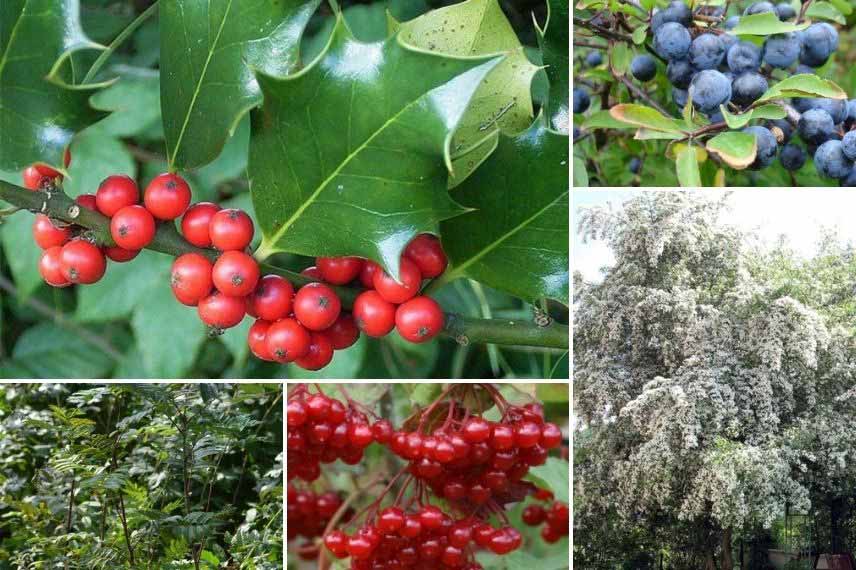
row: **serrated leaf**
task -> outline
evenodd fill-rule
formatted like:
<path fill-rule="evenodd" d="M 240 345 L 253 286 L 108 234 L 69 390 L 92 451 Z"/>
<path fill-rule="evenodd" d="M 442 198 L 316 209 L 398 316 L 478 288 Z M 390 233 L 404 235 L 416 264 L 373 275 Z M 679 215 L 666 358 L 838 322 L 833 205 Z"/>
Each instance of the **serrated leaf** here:
<path fill-rule="evenodd" d="M 281 3 L 262 0 L 215 0 L 207 3 L 190 0 L 175 0 L 162 3 L 159 9 L 161 48 L 160 68 L 161 72 L 160 88 L 164 127 L 169 163 L 176 168 L 185 169 L 204 165 L 217 157 L 241 116 L 261 102 L 262 95 L 252 70 L 275 76 L 283 76 L 294 71 L 298 66 L 300 40 L 305 26 L 321 0 L 285 0 Z"/>
<path fill-rule="evenodd" d="M 813 74 L 798 74 L 784 79 L 774 85 L 758 99 L 757 103 L 789 97 L 815 97 L 839 99 L 847 99 L 847 93 L 833 82 L 819 77 Z"/>
<path fill-rule="evenodd" d="M 467 277 L 526 300 L 550 298 L 569 304 L 568 247 L 568 138 L 535 123 L 525 132 L 513 138 L 503 137 L 493 155 L 466 181 L 454 191 L 454 196 L 463 204 L 475 210 L 464 215 L 444 222 L 441 227 L 444 246 L 451 265 L 442 279 L 446 281 Z"/>
<path fill-rule="evenodd" d="M 455 56 L 481 56 L 504 53 L 505 58 L 487 74 L 473 96 L 470 104 L 453 136 L 452 144 L 453 166 L 455 173 L 455 185 L 467 177 L 483 159 L 493 147 L 487 135 L 498 129 L 505 134 L 517 133 L 528 127 L 533 117 L 533 106 L 531 96 L 531 81 L 538 68 L 527 59 L 524 49 L 503 12 L 497 0 L 468 0 L 464 2 L 435 10 L 401 25 L 400 40 L 409 45 L 430 51 Z M 484 147 L 474 161 L 472 156 L 456 161 L 457 155 L 468 152 L 476 145 Z"/>
<path fill-rule="evenodd" d="M 694 148 L 688 147 L 677 153 L 676 160 L 676 172 L 679 182 L 682 187 L 697 187 L 701 185 L 701 181 L 698 163 L 698 158 Z"/>
<path fill-rule="evenodd" d="M 570 128 L 569 83 L 570 58 L 569 53 L 569 9 L 568 0 L 548 0 L 548 18 L 545 28 L 541 28 L 536 21 L 536 33 L 538 44 L 541 49 L 546 70 L 550 85 L 549 90 L 549 100 L 545 117 L 551 127 L 559 132 L 568 133 Z"/>
<path fill-rule="evenodd" d="M 72 66 L 63 64 L 77 51 L 102 47 L 86 38 L 80 23 L 78 0 L 4 0 L 0 6 L 0 150 L 0 169 L 19 170 L 34 162 L 41 162 L 56 166 L 62 166 L 62 156 L 74 133 L 97 121 L 104 115 L 90 107 L 87 100 L 97 86 L 69 89 L 47 79 L 53 69 L 58 78 L 70 83 L 76 80 Z"/>
<path fill-rule="evenodd" d="M 612 107 L 609 111 L 610 115 L 618 121 L 652 130 L 680 134 L 682 130 L 683 126 L 680 122 L 665 116 L 653 108 L 637 104 L 620 104 Z"/>
<path fill-rule="evenodd" d="M 806 12 L 806 16 L 810 18 L 817 18 L 832 21 L 842 25 L 846 24 L 846 19 L 835 5 L 828 2 L 819 1 L 821 2 L 812 2 L 809 6 Z"/>
<path fill-rule="evenodd" d="M 706 146 L 707 150 L 718 157 L 734 169 L 741 170 L 746 168 L 753 163 L 756 157 L 757 149 L 755 137 L 753 135 L 739 132 L 726 132 L 715 136 L 707 141 Z"/>
<path fill-rule="evenodd" d="M 747 16 L 741 16 L 737 26 L 729 32 L 734 36 L 749 35 L 764 36 L 788 33 L 802 30 L 808 27 L 808 23 L 797 24 L 792 22 L 786 22 L 780 21 L 775 13 L 767 12 L 759 14 L 755 14 Z"/>
<path fill-rule="evenodd" d="M 338 15 L 336 27 L 324 53 L 302 72 L 286 78 L 258 77 L 266 98 L 262 108 L 253 112 L 253 135 L 250 146 L 249 174 L 253 201 L 264 238 L 258 254 L 262 259 L 279 250 L 308 255 L 357 255 L 376 260 L 396 276 L 402 248 L 418 233 L 437 233 L 439 222 L 466 211 L 451 199 L 446 189 L 451 137 L 477 87 L 499 59 L 451 58 L 414 50 L 393 38 L 378 43 L 362 43 L 353 38 Z"/>

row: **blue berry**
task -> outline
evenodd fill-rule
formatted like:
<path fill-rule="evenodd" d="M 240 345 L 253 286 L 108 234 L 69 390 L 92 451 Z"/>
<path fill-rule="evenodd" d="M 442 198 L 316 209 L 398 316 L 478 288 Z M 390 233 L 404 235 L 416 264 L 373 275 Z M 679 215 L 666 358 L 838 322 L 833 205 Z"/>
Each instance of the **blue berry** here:
<path fill-rule="evenodd" d="M 823 98 L 792 98 L 794 108 L 801 113 L 813 109 L 820 109 L 826 111 L 832 119 L 834 124 L 840 123 L 846 119 L 847 115 L 847 100 Z"/>
<path fill-rule="evenodd" d="M 846 102 L 846 112 L 845 123 L 848 127 L 853 124 L 856 120 L 856 99 L 852 99 Z"/>
<path fill-rule="evenodd" d="M 679 23 L 685 27 L 689 27 L 692 22 L 692 11 L 688 6 L 679 0 L 673 0 L 666 8 L 656 11 L 652 18 L 651 29 L 656 32 L 663 24 L 671 22 Z"/>
<path fill-rule="evenodd" d="M 671 84 L 676 87 L 683 89 L 687 89 L 696 71 L 688 60 L 680 59 L 682 60 L 673 60 L 668 63 L 666 71 L 667 77 Z"/>
<path fill-rule="evenodd" d="M 843 187 L 856 187 L 856 166 L 854 166 L 848 174 L 848 175 L 840 180 L 840 185 Z"/>
<path fill-rule="evenodd" d="M 814 68 L 822 66 L 827 60 L 838 45 L 838 34 L 834 27 L 825 23 L 819 23 L 811 25 L 807 28 L 799 33 L 801 44 L 800 62 Z"/>
<path fill-rule="evenodd" d="M 745 16 L 758 14 L 765 13 L 776 13 L 775 6 L 771 2 L 765 1 L 761 1 L 759 2 L 755 2 L 745 9 L 743 15 Z"/>
<path fill-rule="evenodd" d="M 754 135 L 756 140 L 756 158 L 749 168 L 753 170 L 759 170 L 770 166 L 775 159 L 777 147 L 777 142 L 774 135 L 767 128 L 760 126 L 745 127 L 742 132 Z"/>
<path fill-rule="evenodd" d="M 789 67 L 796 62 L 800 55 L 801 47 L 799 38 L 795 34 L 789 33 L 770 36 L 765 40 L 763 48 L 763 58 L 765 62 L 774 67 L 781 68 L 785 68 Z"/>
<path fill-rule="evenodd" d="M 731 30 L 735 28 L 738 24 L 740 19 L 739 16 L 734 15 L 734 16 L 729 17 L 725 22 L 725 29 L 727 30 Z"/>
<path fill-rule="evenodd" d="M 716 110 L 722 105 L 727 103 L 731 99 L 732 93 L 731 83 L 727 77 L 718 71 L 712 70 L 703 70 L 694 77 L 689 88 L 689 93 L 692 99 L 693 105 L 699 111 L 705 113 L 710 113 Z"/>
<path fill-rule="evenodd" d="M 792 6 L 785 2 L 783 2 L 775 5 L 775 11 L 780 21 L 786 21 L 792 19 L 796 17 L 796 12 Z"/>
<path fill-rule="evenodd" d="M 588 108 L 590 104 L 590 100 L 588 92 L 584 88 L 578 87 L 574 87 L 573 92 L 573 112 L 576 114 L 585 112 Z"/>
<path fill-rule="evenodd" d="M 644 54 L 635 56 L 631 62 L 630 70 L 632 75 L 638 80 L 644 82 L 653 79 L 656 75 L 656 64 L 653 58 L 648 55 Z"/>
<path fill-rule="evenodd" d="M 686 105 L 688 100 L 689 95 L 687 90 L 681 89 L 673 86 L 672 90 L 672 94 L 673 100 L 675 104 L 679 109 L 683 109 Z"/>
<path fill-rule="evenodd" d="M 830 139 L 834 130 L 834 124 L 831 116 L 825 110 L 819 109 L 811 109 L 801 114 L 797 127 L 800 136 L 805 142 L 813 144 L 819 144 Z"/>
<path fill-rule="evenodd" d="M 731 101 L 741 107 L 749 105 L 761 97 L 767 90 L 768 84 L 765 78 L 757 72 L 745 72 L 732 81 L 732 94 Z"/>
<path fill-rule="evenodd" d="M 814 161 L 816 170 L 824 177 L 839 179 L 847 177 L 853 167 L 853 161 L 846 156 L 843 150 L 842 142 L 837 140 L 828 140 L 818 147 L 814 155 Z"/>
<path fill-rule="evenodd" d="M 785 119 L 776 119 L 768 122 L 768 126 L 775 135 L 773 128 L 777 128 L 782 133 L 781 142 L 786 143 L 790 140 L 793 133 L 793 126 Z M 778 135 L 776 139 L 779 139 Z"/>
<path fill-rule="evenodd" d="M 780 162 L 785 169 L 791 171 L 799 170 L 804 164 L 807 158 L 805 150 L 801 147 L 795 144 L 785 144 L 779 154 L 779 158 Z"/>
<path fill-rule="evenodd" d="M 724 122 L 724 118 L 720 110 L 715 112 L 708 115 L 708 118 L 711 123 L 719 123 Z"/>
<path fill-rule="evenodd" d="M 603 59 L 601 53 L 598 51 L 589 51 L 585 58 L 586 65 L 589 67 L 597 67 L 603 63 Z"/>
<path fill-rule="evenodd" d="M 638 157 L 632 157 L 629 163 L 629 169 L 632 174 L 637 174 L 640 172 L 642 163 Z"/>
<path fill-rule="evenodd" d="M 691 37 L 686 27 L 676 22 L 667 22 L 655 30 L 653 46 L 658 55 L 668 60 L 683 59 L 688 56 L 691 44 Z"/>
<path fill-rule="evenodd" d="M 842 141 L 842 149 L 844 153 L 848 158 L 852 160 L 856 160 L 856 131 L 849 131 L 843 136 Z"/>
<path fill-rule="evenodd" d="M 761 53 L 759 48 L 750 42 L 744 41 L 740 41 L 732 46 L 727 53 L 727 61 L 729 69 L 736 74 L 742 73 L 748 71 L 757 71 L 761 63 Z"/>
<path fill-rule="evenodd" d="M 725 55 L 725 48 L 718 36 L 708 33 L 697 36 L 692 42 L 690 52 L 690 61 L 694 67 L 700 70 L 707 69 L 715 69 L 721 64 Z"/>
<path fill-rule="evenodd" d="M 579 128 L 575 126 L 573 128 L 573 141 L 576 142 L 579 138 L 581 136 L 581 132 Z"/>

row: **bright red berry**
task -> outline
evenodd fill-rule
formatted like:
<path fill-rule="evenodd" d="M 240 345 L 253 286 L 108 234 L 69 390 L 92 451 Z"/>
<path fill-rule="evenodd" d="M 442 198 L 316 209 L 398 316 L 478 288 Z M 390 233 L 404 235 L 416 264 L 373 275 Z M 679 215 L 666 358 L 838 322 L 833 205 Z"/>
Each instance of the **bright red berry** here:
<path fill-rule="evenodd" d="M 525 508 L 522 514 L 522 519 L 524 523 L 530 526 L 537 526 L 544 522 L 546 513 L 541 505 L 533 504 Z"/>
<path fill-rule="evenodd" d="M 545 525 L 541 530 L 541 535 L 544 541 L 548 543 L 554 543 L 561 539 L 563 535 L 561 531 L 554 527 L 549 525 Z"/>
<path fill-rule="evenodd" d="M 458 521 L 449 529 L 448 538 L 450 545 L 459 548 L 465 548 L 471 541 L 473 533 L 473 526 L 466 521 Z"/>
<path fill-rule="evenodd" d="M 309 370 L 320 370 L 329 364 L 333 357 L 334 350 L 331 342 L 325 333 L 321 332 L 312 332 L 310 345 L 306 354 L 296 359 L 295 364 L 304 369 Z"/>
<path fill-rule="evenodd" d="M 377 521 L 377 527 L 382 533 L 387 534 L 396 533 L 404 525 L 405 519 L 405 514 L 403 510 L 397 507 L 389 507 L 380 511 Z"/>
<path fill-rule="evenodd" d="M 333 345 L 335 350 L 341 350 L 350 347 L 357 341 L 360 333 L 352 316 L 347 313 L 341 313 L 336 320 L 325 332 Z"/>
<path fill-rule="evenodd" d="M 32 228 L 32 232 L 34 240 L 39 247 L 44 250 L 63 245 L 70 239 L 72 234 L 71 228 L 67 226 L 59 227 L 55 226 L 48 216 L 41 214 L 36 214 Z"/>
<path fill-rule="evenodd" d="M 190 203 L 192 195 L 190 187 L 184 179 L 176 174 L 164 173 L 155 177 L 149 184 L 144 193 L 144 205 L 151 212 L 153 216 L 161 220 L 173 220 L 184 214 Z"/>
<path fill-rule="evenodd" d="M 266 275 L 259 280 L 253 293 L 249 300 L 249 310 L 259 318 L 271 321 L 275 321 L 286 316 L 291 312 L 294 289 L 288 280 L 278 275 Z"/>
<path fill-rule="evenodd" d="M 324 537 L 324 544 L 336 558 L 342 559 L 348 556 L 348 538 L 343 531 L 339 530 L 332 531 Z"/>
<path fill-rule="evenodd" d="M 560 428 L 554 423 L 546 422 L 541 428 L 541 438 L 540 445 L 548 450 L 558 447 L 562 441 L 562 434 Z"/>
<path fill-rule="evenodd" d="M 281 363 L 291 362 L 306 355 L 309 351 L 312 340 L 310 334 L 302 325 L 292 318 L 284 318 L 272 324 L 268 330 L 266 343 L 269 351 L 274 360 Z"/>
<path fill-rule="evenodd" d="M 493 536 L 496 531 L 493 527 L 486 523 L 482 523 L 475 526 L 473 530 L 473 534 L 474 542 L 479 546 L 487 549 Z"/>
<path fill-rule="evenodd" d="M 51 179 L 59 178 L 62 179 L 62 174 L 54 168 L 47 165 L 41 164 L 36 164 L 32 166 L 34 166 L 39 172 L 42 176 Z"/>
<path fill-rule="evenodd" d="M 353 307 L 353 315 L 356 323 L 360 330 L 372 337 L 382 337 L 389 333 L 395 325 L 395 306 L 382 298 L 378 292 L 371 290 L 362 293 L 356 297 Z"/>
<path fill-rule="evenodd" d="M 25 168 L 22 174 L 23 182 L 24 187 L 34 191 L 39 189 L 50 181 L 50 179 L 43 176 L 35 166 L 31 166 L 26 168 Z"/>
<path fill-rule="evenodd" d="M 120 248 L 131 250 L 139 250 L 144 248 L 153 240 L 156 228 L 154 219 L 147 209 L 139 205 L 125 206 L 114 214 L 111 220 L 110 226 L 113 239 Z"/>
<path fill-rule="evenodd" d="M 39 272 L 46 283 L 54 287 L 64 287 L 68 286 L 72 283 L 63 275 L 61 258 L 62 252 L 62 247 L 56 246 L 43 251 L 39 264 Z"/>
<path fill-rule="evenodd" d="M 75 198 L 75 202 L 82 207 L 92 211 L 97 211 L 97 197 L 93 194 L 82 194 Z"/>
<path fill-rule="evenodd" d="M 329 287 L 320 283 L 311 283 L 302 287 L 295 296 L 293 304 L 293 309 L 295 316 L 303 326 L 314 331 L 321 331 L 330 327 L 337 319 L 341 310 L 341 303 L 335 292 Z"/>
<path fill-rule="evenodd" d="M 132 260 L 140 254 L 140 250 L 129 250 L 119 247 L 113 246 L 115 247 L 104 247 L 103 251 L 107 258 L 118 263 L 123 263 Z"/>
<path fill-rule="evenodd" d="M 356 447 L 366 447 L 374 440 L 371 428 L 368 424 L 362 423 L 350 423 L 349 425 L 348 438 L 351 444 Z"/>
<path fill-rule="evenodd" d="M 211 240 L 209 232 L 209 225 L 214 215 L 221 209 L 218 205 L 208 202 L 200 202 L 190 207 L 185 213 L 181 222 L 181 232 L 185 239 L 190 243 L 198 247 L 206 248 L 211 246 Z"/>
<path fill-rule="evenodd" d="M 514 441 L 517 446 L 523 448 L 531 447 L 535 445 L 540 441 L 541 435 L 541 428 L 537 423 L 529 421 L 525 421 L 519 423 L 514 426 Z"/>
<path fill-rule="evenodd" d="M 373 282 L 374 288 L 386 301 L 396 304 L 404 303 L 418 294 L 421 283 L 422 276 L 418 266 L 407 258 L 402 256 L 399 267 L 400 283 L 384 271 L 377 271 L 373 277 Z"/>
<path fill-rule="evenodd" d="M 478 417 L 474 417 L 467 420 L 464 424 L 461 432 L 464 439 L 471 443 L 476 443 L 483 442 L 489 439 L 491 434 L 491 427 L 490 423 L 483 419 Z"/>
<path fill-rule="evenodd" d="M 273 361 L 273 358 L 267 348 L 266 341 L 266 333 L 272 323 L 258 318 L 249 329 L 247 339 L 248 345 L 252 353 L 259 359 L 267 361 Z"/>
<path fill-rule="evenodd" d="M 522 534 L 512 527 L 505 527 L 495 531 L 488 545 L 489 549 L 496 554 L 501 555 L 507 554 L 518 548 L 522 542 Z"/>
<path fill-rule="evenodd" d="M 214 262 L 212 277 L 215 287 L 224 294 L 237 297 L 244 297 L 251 294 L 255 289 L 260 277 L 260 270 L 258 264 L 253 257 L 240 251 L 226 251 Z"/>
<path fill-rule="evenodd" d="M 567 504 L 556 500 L 546 512 L 546 521 L 552 526 L 563 529 L 567 528 L 569 520 L 569 508 Z"/>
<path fill-rule="evenodd" d="M 365 260 L 365 261 L 359 275 L 359 279 L 364 288 L 370 289 L 374 288 L 373 278 L 375 273 L 379 271 L 382 271 L 380 265 L 370 260 Z"/>
<path fill-rule="evenodd" d="M 505 424 L 493 424 L 490 442 L 491 447 L 496 450 L 507 450 L 512 448 L 514 444 L 514 432 L 512 426 Z"/>
<path fill-rule="evenodd" d="M 384 444 L 390 442 L 394 432 L 392 424 L 387 420 L 383 419 L 375 422 L 372 426 L 372 433 L 375 440 L 379 443 Z"/>
<path fill-rule="evenodd" d="M 241 322 L 246 312 L 246 299 L 239 297 L 232 297 L 221 293 L 216 290 L 212 293 L 198 302 L 197 308 L 200 319 L 207 325 L 220 329 L 226 329 L 235 326 Z"/>
<path fill-rule="evenodd" d="M 444 516 L 442 511 L 437 507 L 430 505 L 424 505 L 418 513 L 420 522 L 423 528 L 432 529 L 440 528 Z"/>
<path fill-rule="evenodd" d="M 555 496 L 550 490 L 542 488 L 537 488 L 533 494 L 533 495 L 537 500 L 546 501 L 550 500 Z"/>
<path fill-rule="evenodd" d="M 416 264 L 420 270 L 423 278 L 433 278 L 442 274 L 448 265 L 448 261 L 438 238 L 430 234 L 420 234 L 409 243 L 405 250 L 404 255 Z"/>
<path fill-rule="evenodd" d="M 213 265 L 209 259 L 197 253 L 188 253 L 182 255 L 175 260 L 172 266 L 171 277 L 171 286 L 174 294 L 178 301 L 185 305 L 196 306 L 200 301 L 209 296 L 213 287 L 212 275 Z"/>
<path fill-rule="evenodd" d="M 418 296 L 402 304 L 396 309 L 395 318 L 396 328 L 401 337 L 413 343 L 420 343 L 428 341 L 439 333 L 443 328 L 445 316 L 438 303 L 428 296 Z"/>
<path fill-rule="evenodd" d="M 399 533 L 402 537 L 409 538 L 414 538 L 420 535 L 422 531 L 422 527 L 419 516 L 413 515 L 407 515 L 403 526 L 399 529 Z"/>
<path fill-rule="evenodd" d="M 108 217 L 112 217 L 120 210 L 128 206 L 136 205 L 139 201 L 139 191 L 136 182 L 128 176 L 124 175 L 113 175 L 104 179 L 99 186 L 95 194 L 97 210 Z"/>
<path fill-rule="evenodd" d="M 298 400 L 292 400 L 288 402 L 287 409 L 287 421 L 289 427 L 298 427 L 304 424 L 308 417 L 308 413 L 305 404 Z"/>
<path fill-rule="evenodd" d="M 311 266 L 306 268 L 301 271 L 301 275 L 303 275 L 310 279 L 318 281 L 323 281 L 320 271 L 316 266 Z"/>
<path fill-rule="evenodd" d="M 357 257 L 318 257 L 316 260 L 316 266 L 324 281 L 336 285 L 345 285 L 357 278 L 363 266 L 363 260 Z"/>
<path fill-rule="evenodd" d="M 90 284 L 99 281 L 106 271 L 106 260 L 100 248 L 85 240 L 73 240 L 62 246 L 61 259 L 61 269 L 63 277 L 71 283 L 82 284 Z"/>
<path fill-rule="evenodd" d="M 462 549 L 451 544 L 446 546 L 441 556 L 441 560 L 446 567 L 457 568 L 463 565 L 464 561 L 464 554 Z"/>
<path fill-rule="evenodd" d="M 251 218 L 244 212 L 238 209 L 223 209 L 213 215 L 209 225 L 209 234 L 212 246 L 222 251 L 237 250 L 244 250 L 250 243 L 254 234 L 254 227 Z"/>
<path fill-rule="evenodd" d="M 347 550 L 351 557 L 357 560 L 362 560 L 369 557 L 373 550 L 373 546 L 369 539 L 360 535 L 356 535 L 348 538 Z"/>

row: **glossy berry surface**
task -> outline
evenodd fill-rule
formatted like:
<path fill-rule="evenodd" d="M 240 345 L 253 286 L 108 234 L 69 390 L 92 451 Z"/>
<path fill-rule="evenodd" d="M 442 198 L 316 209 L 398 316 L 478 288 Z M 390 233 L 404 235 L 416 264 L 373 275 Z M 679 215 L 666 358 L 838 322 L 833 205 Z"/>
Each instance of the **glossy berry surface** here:
<path fill-rule="evenodd" d="M 292 362 L 306 355 L 309 351 L 312 340 L 309 332 L 302 325 L 292 318 L 284 318 L 272 324 L 267 333 L 267 347 L 271 356 L 275 361 L 283 363 Z M 313 410 L 310 406 L 309 413 L 313 416 Z"/>
<path fill-rule="evenodd" d="M 182 177 L 176 174 L 164 173 L 155 177 L 148 185 L 144 193 L 144 204 L 154 217 L 160 220 L 173 220 L 183 215 L 189 206 L 192 195 L 190 187 Z"/>
<path fill-rule="evenodd" d="M 208 202 L 200 202 L 192 206 L 187 210 L 182 218 L 181 225 L 181 232 L 185 239 L 193 245 L 204 248 L 210 247 L 212 243 L 209 233 L 209 225 L 214 215 L 221 209 L 218 205 Z"/>
<path fill-rule="evenodd" d="M 115 175 L 108 177 L 101 182 L 95 194 L 96 204 L 98 211 L 108 217 L 113 217 L 117 212 L 123 208 L 137 204 L 139 201 L 139 190 L 135 181 L 128 176 L 122 175 Z"/>
<path fill-rule="evenodd" d="M 186 306 L 195 306 L 203 299 L 209 296 L 213 288 L 213 282 L 212 277 L 213 265 L 209 259 L 197 253 L 188 253 L 180 256 L 173 262 L 170 281 L 172 290 L 177 300 Z"/>
<path fill-rule="evenodd" d="M 32 232 L 34 240 L 39 247 L 44 250 L 63 245 L 70 239 L 72 235 L 71 228 L 67 226 L 57 227 L 48 217 L 43 214 L 36 214 L 32 228 Z"/>
<path fill-rule="evenodd" d="M 373 279 L 374 288 L 381 297 L 390 303 L 397 304 L 403 303 L 412 298 L 418 294 L 421 283 L 422 276 L 418 266 L 407 258 L 403 257 L 400 261 L 399 270 L 399 276 L 400 282 L 384 271 L 379 271 L 374 274 Z"/>
<path fill-rule="evenodd" d="M 341 303 L 335 292 L 329 287 L 320 283 L 311 283 L 302 287 L 295 296 L 293 303 L 293 309 L 295 316 L 303 326 L 314 331 L 321 331 L 330 327 L 337 319 L 341 310 Z"/>
<path fill-rule="evenodd" d="M 215 291 L 208 296 L 200 300 L 197 305 L 197 308 L 200 319 L 206 324 L 217 329 L 226 329 L 237 325 L 242 321 L 246 313 L 246 302 L 245 298 L 227 296 L 217 291 Z"/>
<path fill-rule="evenodd" d="M 41 276 L 46 283 L 54 287 L 65 287 L 72 284 L 63 274 L 61 257 L 62 253 L 62 247 L 56 246 L 44 251 L 41 255 L 38 268 Z"/>
<path fill-rule="evenodd" d="M 331 342 L 335 350 L 343 350 L 353 345 L 359 338 L 360 332 L 351 314 L 342 312 L 329 328 L 324 331 Z"/>
<path fill-rule="evenodd" d="M 253 222 L 245 212 L 237 209 L 224 209 L 217 212 L 212 216 L 209 226 L 209 235 L 212 245 L 221 251 L 238 250 L 243 250 L 251 243 L 254 233 Z"/>
<path fill-rule="evenodd" d="M 270 321 L 275 321 L 286 316 L 291 312 L 294 289 L 289 280 L 277 275 L 266 275 L 259 280 L 249 300 L 250 310 L 256 317 Z"/>
<path fill-rule="evenodd" d="M 140 250 L 150 244 L 154 237 L 156 228 L 154 219 L 147 209 L 139 205 L 125 206 L 115 213 L 110 222 L 111 235 L 117 246 L 129 250 Z"/>
<path fill-rule="evenodd" d="M 377 291 L 365 291 L 356 298 L 353 308 L 353 317 L 359 329 L 371 337 L 381 337 L 386 335 L 394 328 L 396 309 L 394 305 L 383 299 Z"/>
<path fill-rule="evenodd" d="M 322 369 L 330 363 L 333 357 L 334 352 L 334 348 L 329 338 L 325 332 L 312 332 L 310 336 L 311 340 L 307 351 L 304 355 L 296 359 L 295 362 L 298 366 L 304 369 L 313 371 Z"/>
<path fill-rule="evenodd" d="M 442 274 L 445 270 L 448 264 L 448 260 L 439 239 L 431 234 L 420 234 L 409 243 L 405 249 L 404 254 L 407 258 L 417 265 L 421 273 L 421 278 L 435 278 Z"/>
<path fill-rule="evenodd" d="M 325 282 L 337 285 L 345 285 L 356 279 L 359 275 L 362 269 L 364 263 L 362 259 L 355 257 L 318 257 L 316 260 L 316 266 L 322 278 Z"/>
<path fill-rule="evenodd" d="M 214 264 L 212 274 L 212 279 L 215 287 L 224 294 L 239 297 L 250 295 L 256 289 L 260 276 L 260 270 L 258 264 L 252 256 L 239 251 L 225 251 Z"/>
<path fill-rule="evenodd" d="M 269 321 L 258 319 L 253 324 L 248 331 L 247 342 L 251 352 L 259 359 L 267 361 L 274 361 L 273 357 L 270 353 L 266 343 L 266 334 L 271 324 Z"/>
<path fill-rule="evenodd" d="M 432 298 L 425 296 L 420 296 L 406 302 L 398 307 L 395 314 L 395 322 L 396 328 L 401 337 L 413 343 L 420 343 L 428 341 L 438 334 L 443 328 L 445 317 L 441 308 Z"/>

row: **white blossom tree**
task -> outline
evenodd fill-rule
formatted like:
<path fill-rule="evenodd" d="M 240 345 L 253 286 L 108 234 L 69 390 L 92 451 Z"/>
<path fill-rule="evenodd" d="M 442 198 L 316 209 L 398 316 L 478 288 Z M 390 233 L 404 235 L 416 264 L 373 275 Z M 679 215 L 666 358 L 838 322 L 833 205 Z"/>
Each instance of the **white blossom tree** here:
<path fill-rule="evenodd" d="M 813 489 L 805 473 L 825 470 L 808 464 L 821 444 L 803 445 L 814 426 L 854 385 L 852 337 L 834 310 L 841 307 L 830 296 L 811 297 L 812 279 L 806 266 L 798 266 L 784 246 L 768 253 L 753 246 L 753 238 L 720 221 L 726 200 L 712 200 L 685 193 L 660 192 L 641 194 L 616 211 L 595 207 L 582 212 L 579 232 L 583 239 L 605 239 L 615 254 L 615 265 L 604 269 L 602 281 L 587 284 L 578 276 L 575 284 L 574 365 L 575 413 L 588 435 L 579 442 L 586 450 L 576 468 L 578 538 L 585 544 L 587 529 L 613 517 L 627 525 L 643 527 L 687 553 L 685 567 L 731 570 L 733 533 L 749 525 L 769 526 L 789 508 L 797 511 L 809 509 Z M 853 457 L 856 437 L 831 443 L 837 454 Z M 788 291 L 788 270 L 801 274 L 794 291 Z M 854 418 L 852 404 L 839 404 Z"/>

